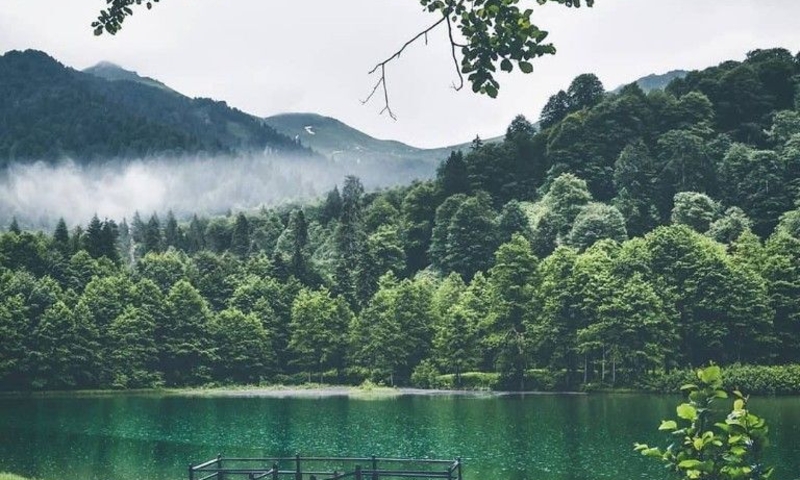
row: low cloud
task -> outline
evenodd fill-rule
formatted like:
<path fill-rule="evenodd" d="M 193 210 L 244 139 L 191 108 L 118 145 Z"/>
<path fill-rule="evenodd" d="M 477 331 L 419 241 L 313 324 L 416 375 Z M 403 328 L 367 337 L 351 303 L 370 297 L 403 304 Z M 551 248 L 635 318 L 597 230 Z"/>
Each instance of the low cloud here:
<path fill-rule="evenodd" d="M 197 214 L 210 215 L 312 199 L 320 196 L 341 182 L 345 175 L 358 175 L 368 189 L 408 183 L 415 178 L 430 177 L 434 170 L 434 165 L 409 162 L 335 162 L 319 157 L 291 158 L 268 156 L 172 158 L 105 162 L 86 165 L 67 160 L 55 164 L 42 162 L 23 164 L 13 164 L 0 174 L 0 228 L 6 227 L 14 216 L 24 227 L 51 229 L 60 217 L 70 226 L 87 223 L 93 215 L 118 221 L 131 218 L 137 210 L 144 217 L 154 212 L 162 214 L 171 209 L 179 218 Z"/>
<path fill-rule="evenodd" d="M 324 161 L 267 157 L 231 158 L 150 159 L 85 166 L 68 160 L 54 165 L 42 162 L 11 166 L 0 177 L 0 219 L 8 221 L 15 216 L 28 227 L 50 227 L 60 218 L 64 218 L 69 225 L 84 224 L 96 213 L 99 217 L 118 220 L 131 217 L 136 210 L 144 214 L 173 210 L 177 216 L 186 216 L 194 213 L 209 214 L 274 205 L 284 202 L 306 200 L 320 195 L 342 180 L 336 167 Z"/>

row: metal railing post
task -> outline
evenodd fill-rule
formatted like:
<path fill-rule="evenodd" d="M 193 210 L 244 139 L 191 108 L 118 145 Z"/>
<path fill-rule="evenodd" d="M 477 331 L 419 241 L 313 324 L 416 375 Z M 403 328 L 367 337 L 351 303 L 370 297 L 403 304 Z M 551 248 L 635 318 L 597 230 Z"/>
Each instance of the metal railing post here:
<path fill-rule="evenodd" d="M 461 457 L 457 457 L 457 480 L 462 480 L 462 464 Z"/>
<path fill-rule="evenodd" d="M 278 469 L 278 463 L 276 462 L 277 463 L 273 463 L 272 470 L 272 480 L 278 480 L 278 474 L 279 476 Z"/>
<path fill-rule="evenodd" d="M 299 454 L 297 454 L 295 458 L 296 462 L 296 467 L 295 480 L 302 480 L 302 474 L 301 469 L 300 458 L 301 458 Z"/>
<path fill-rule="evenodd" d="M 355 480 L 362 480 L 362 472 L 361 467 L 360 465 L 356 465 L 355 470 Z"/>
<path fill-rule="evenodd" d="M 189 464 L 188 471 L 189 476 L 189 480 L 194 480 L 194 472 L 192 464 Z"/>
<path fill-rule="evenodd" d="M 373 470 L 372 476 L 372 480 L 378 480 L 379 476 L 377 472 L 377 460 L 375 455 L 371 455 L 372 465 L 372 472 Z"/>
<path fill-rule="evenodd" d="M 218 470 L 222 470 L 223 467 L 222 456 L 220 452 L 217 456 L 217 465 L 218 471 L 217 476 L 217 480 L 224 480 L 225 477 L 224 474 Z"/>

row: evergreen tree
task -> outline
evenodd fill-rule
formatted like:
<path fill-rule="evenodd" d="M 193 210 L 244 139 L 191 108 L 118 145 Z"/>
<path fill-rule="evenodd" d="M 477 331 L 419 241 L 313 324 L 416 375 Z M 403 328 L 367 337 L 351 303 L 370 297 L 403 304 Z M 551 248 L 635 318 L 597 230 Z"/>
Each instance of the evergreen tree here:
<path fill-rule="evenodd" d="M 184 247 L 179 226 L 172 210 L 168 210 L 164 230 L 164 244 L 166 248 L 172 247 L 177 248 L 182 248 Z"/>
<path fill-rule="evenodd" d="M 446 198 L 456 194 L 467 194 L 470 187 L 467 166 L 462 151 L 452 151 L 448 157 L 437 169 L 437 184 L 441 197 Z"/>
<path fill-rule="evenodd" d="M 403 200 L 401 210 L 406 227 L 405 238 L 405 247 L 408 272 L 415 272 L 426 267 L 430 262 L 427 254 L 430 246 L 432 229 L 434 224 L 435 212 L 438 204 L 435 186 L 430 182 L 413 184 Z"/>
<path fill-rule="evenodd" d="M 250 224 L 245 214 L 241 212 L 237 214 L 231 236 L 230 247 L 230 251 L 241 258 L 245 258 L 248 254 L 250 250 Z"/>
<path fill-rule="evenodd" d="M 337 293 L 343 295 L 350 305 L 354 307 L 358 305 L 357 279 L 355 275 L 358 270 L 359 262 L 364 252 L 366 236 L 363 226 L 362 212 L 363 208 L 363 186 L 358 178 L 353 176 L 348 176 L 345 180 L 345 184 L 342 193 L 342 213 L 340 221 L 335 233 L 336 241 L 337 260 L 335 275 Z"/>
<path fill-rule="evenodd" d="M 331 221 L 340 218 L 342 211 L 342 199 L 337 185 L 332 190 L 328 192 L 325 202 L 320 213 L 320 220 L 323 225 L 327 225 Z"/>
<path fill-rule="evenodd" d="M 495 337 L 496 348 L 498 352 L 497 364 L 503 377 L 503 383 L 510 387 L 524 389 L 523 381 L 524 373 L 528 365 L 525 345 L 526 341 L 526 330 L 524 320 L 529 314 L 538 282 L 536 258 L 531 253 L 530 243 L 521 235 L 515 233 L 510 242 L 501 245 L 495 254 L 496 260 L 490 272 L 489 288 L 491 289 L 493 301 L 493 323 L 489 335 Z"/>
<path fill-rule="evenodd" d="M 59 218 L 53 236 L 53 243 L 57 251 L 58 251 L 65 257 L 69 257 L 71 254 L 69 234 L 66 224 L 63 218 Z"/>
<path fill-rule="evenodd" d="M 164 378 L 167 385 L 197 385 L 210 380 L 210 368 L 216 355 L 211 340 L 210 331 L 211 313 L 206 302 L 195 288 L 185 280 L 179 280 L 170 289 L 165 299 L 165 314 L 163 323 L 156 326 L 156 342 L 159 348 L 160 371 L 164 372 Z"/>
<path fill-rule="evenodd" d="M 487 271 L 493 263 L 493 254 L 498 245 L 497 223 L 495 219 L 496 215 L 492 209 L 488 196 L 484 194 L 479 194 L 463 201 L 454 214 L 448 226 L 445 260 L 445 264 L 448 270 L 457 272 L 468 281 L 479 271 Z"/>
<path fill-rule="evenodd" d="M 446 259 L 447 253 L 448 230 L 453 217 L 462 204 L 468 197 L 462 194 L 457 194 L 447 198 L 437 207 L 431 237 L 430 246 L 428 254 L 432 265 L 440 270 L 445 271 L 449 266 Z"/>
<path fill-rule="evenodd" d="M 144 228 L 142 237 L 143 249 L 143 253 L 154 252 L 158 253 L 162 251 L 163 241 L 160 222 L 156 213 L 153 213 Z"/>
<path fill-rule="evenodd" d="M 657 225 L 659 219 L 654 192 L 657 175 L 657 168 L 648 148 L 643 141 L 639 140 L 627 145 L 616 161 L 614 167 L 614 185 L 617 190 L 618 194 L 614 204 L 626 218 L 626 226 L 631 235 L 636 236 L 643 235 Z"/>
<path fill-rule="evenodd" d="M 98 258 L 103 255 L 104 248 L 103 247 L 102 222 L 98 218 L 97 214 L 95 214 L 88 225 L 83 240 L 84 245 L 83 247 L 92 258 Z"/>

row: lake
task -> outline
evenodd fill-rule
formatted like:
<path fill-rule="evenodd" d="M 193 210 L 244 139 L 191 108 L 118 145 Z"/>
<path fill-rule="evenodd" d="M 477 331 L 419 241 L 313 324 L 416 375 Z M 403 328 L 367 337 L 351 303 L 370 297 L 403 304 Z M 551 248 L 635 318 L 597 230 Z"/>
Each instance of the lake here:
<path fill-rule="evenodd" d="M 178 396 L 154 394 L 123 394 L 87 397 L 0 398 L 0 469 L 44 480 L 69 479 L 92 480 L 186 480 L 188 463 L 200 463 L 220 453 L 226 456 L 282 456 L 301 455 L 465 458 L 464 480 L 569 480 L 665 478 L 662 466 L 631 451 L 635 441 L 664 445 L 666 438 L 656 430 L 661 419 L 673 416 L 679 397 L 637 394 L 557 395 L 410 395 L 365 398 L 325 397 Z M 800 397 L 788 398 L 754 398 L 750 408 L 768 419 L 771 429 L 770 460 L 777 465 L 775 480 L 800 480 Z"/>

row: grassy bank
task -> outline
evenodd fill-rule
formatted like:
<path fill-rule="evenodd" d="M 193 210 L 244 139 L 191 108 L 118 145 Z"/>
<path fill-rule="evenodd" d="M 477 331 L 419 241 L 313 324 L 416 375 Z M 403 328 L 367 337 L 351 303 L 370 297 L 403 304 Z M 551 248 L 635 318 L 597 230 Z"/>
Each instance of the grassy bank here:
<path fill-rule="evenodd" d="M 616 384 L 594 382 L 586 384 L 570 383 L 566 371 L 554 371 L 543 369 L 531 369 L 526 371 L 523 381 L 516 380 L 512 382 L 496 373 L 478 372 L 466 372 L 460 375 L 434 373 L 413 376 L 410 385 L 398 388 L 365 380 L 358 384 L 293 382 L 284 384 L 222 385 L 212 384 L 200 387 L 166 388 L 127 390 L 95 390 L 0 392 L 0 397 L 112 396 L 117 395 L 234 396 L 309 397 L 332 396 L 345 396 L 361 398 L 379 398 L 404 394 L 433 394 L 450 391 L 499 392 L 515 391 L 538 392 L 634 393 L 639 392 L 662 393 L 679 393 L 681 385 L 696 382 L 695 369 L 674 370 L 668 373 L 658 372 L 632 380 L 626 377 L 625 372 L 618 372 Z M 779 366 L 733 365 L 723 368 L 725 388 L 730 390 L 739 389 L 745 394 L 768 395 L 800 395 L 800 364 Z M 583 372 L 574 372 L 572 379 L 582 379 Z"/>

